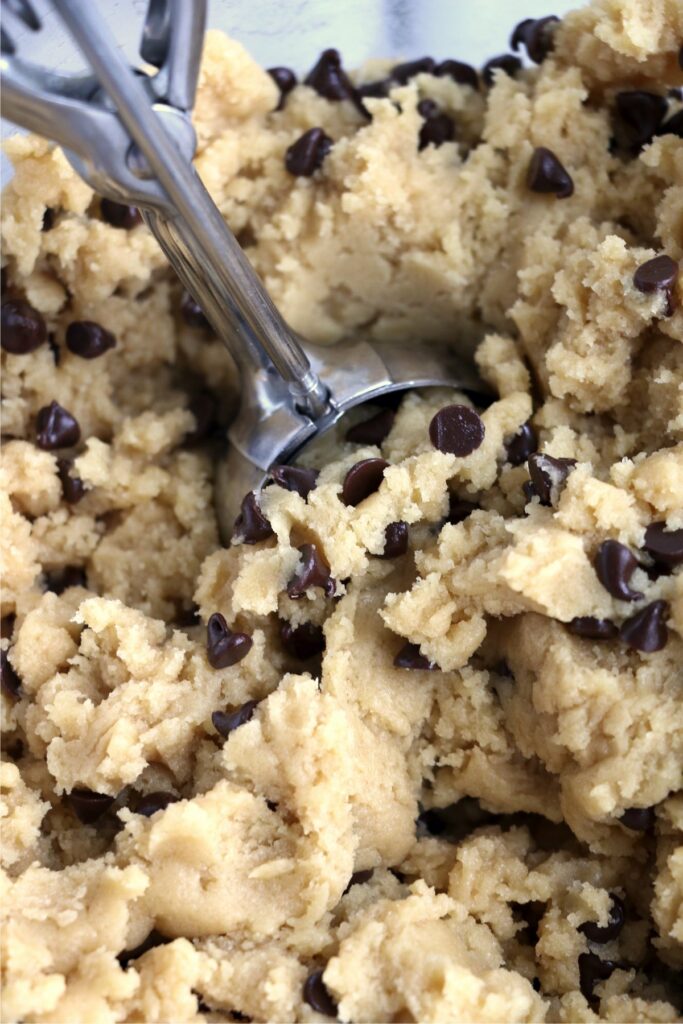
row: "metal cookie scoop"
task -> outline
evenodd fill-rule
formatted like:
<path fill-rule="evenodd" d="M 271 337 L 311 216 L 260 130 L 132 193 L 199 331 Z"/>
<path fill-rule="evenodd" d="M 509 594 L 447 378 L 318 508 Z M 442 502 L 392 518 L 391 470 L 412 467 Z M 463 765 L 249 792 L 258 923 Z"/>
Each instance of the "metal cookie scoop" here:
<path fill-rule="evenodd" d="M 205 25 L 206 0 L 149 0 L 140 49 L 142 58 L 157 71 L 130 67 L 110 39 L 92 0 L 50 0 L 69 30 L 92 71 L 79 75 L 57 73 L 26 62 L 16 54 L 13 29 L 41 31 L 41 21 L 30 0 L 3 0 L 2 63 L 2 114 L 11 121 L 60 143 L 75 170 L 99 193 L 118 202 L 138 206 L 178 276 L 203 309 L 214 330 L 227 345 L 241 373 L 241 407 L 228 432 L 229 451 L 217 474 L 217 510 L 224 538 L 229 539 L 244 494 L 262 487 L 271 466 L 293 459 L 305 443 L 332 427 L 348 409 L 391 391 L 434 385 L 486 391 L 469 360 L 436 345 L 383 343 L 356 338 L 330 348 L 314 345 L 297 336 L 282 319 L 192 166 L 196 141 L 191 119 Z"/>

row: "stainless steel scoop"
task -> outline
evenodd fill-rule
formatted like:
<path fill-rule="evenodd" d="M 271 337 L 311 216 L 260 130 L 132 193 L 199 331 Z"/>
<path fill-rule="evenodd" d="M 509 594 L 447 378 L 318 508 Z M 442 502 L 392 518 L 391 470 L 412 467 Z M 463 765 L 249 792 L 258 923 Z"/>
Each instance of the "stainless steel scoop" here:
<path fill-rule="evenodd" d="M 282 319 L 192 166 L 196 141 L 191 119 L 206 19 L 206 0 L 149 0 L 139 53 L 156 71 L 130 67 L 110 40 L 92 0 L 49 0 L 71 33 L 90 70 L 82 75 L 58 73 L 26 61 L 15 51 L 13 28 L 41 32 L 41 21 L 30 0 L 2 0 L 2 112 L 4 117 L 61 145 L 75 170 L 99 193 L 118 202 L 138 206 L 178 276 L 203 309 L 214 330 L 228 347 L 240 371 L 242 397 L 239 412 L 229 429 L 229 451 L 218 471 L 217 510 L 225 540 L 229 538 L 244 495 L 263 486 L 271 466 L 293 459 L 305 443 L 332 427 L 348 409 L 391 391 L 434 385 L 454 386 L 478 392 L 486 391 L 468 358 L 436 345 L 383 343 L 356 338 L 332 347 L 317 346 L 297 336 Z"/>

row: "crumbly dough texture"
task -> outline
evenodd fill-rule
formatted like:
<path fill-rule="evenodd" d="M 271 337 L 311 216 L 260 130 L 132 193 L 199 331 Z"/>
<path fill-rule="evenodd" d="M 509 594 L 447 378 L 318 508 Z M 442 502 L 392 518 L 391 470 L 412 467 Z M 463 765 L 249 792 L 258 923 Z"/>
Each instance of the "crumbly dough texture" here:
<path fill-rule="evenodd" d="M 683 141 L 660 134 L 636 156 L 610 152 L 611 111 L 617 91 L 681 85 L 682 0 L 601 0 L 564 19 L 546 62 L 480 91 L 424 72 L 367 104 L 373 118 L 298 85 L 277 112 L 277 86 L 234 40 L 208 33 L 196 109 L 197 169 L 280 309 L 296 331 L 325 344 L 361 331 L 376 339 L 469 345 L 497 397 L 482 413 L 485 441 L 464 459 L 434 449 L 429 422 L 443 405 L 472 399 L 437 388 L 407 395 L 380 447 L 327 437 L 304 456 L 321 474 L 308 499 L 271 484 L 259 499 L 275 535 L 265 542 L 220 547 L 212 500 L 217 441 L 187 441 L 212 394 L 221 431 L 237 407 L 238 384 L 232 360 L 210 333 L 183 322 L 178 285 L 146 227 L 113 228 L 59 150 L 36 138 L 14 138 L 8 146 L 17 170 L 4 198 L 3 239 L 9 291 L 41 311 L 53 341 L 26 355 L 3 354 L 3 446 L 1 463 L 3 648 L 22 686 L 19 696 L 2 693 L 3 762 L 1 767 L 3 1022 L 323 1021 L 304 995 L 304 982 L 317 969 L 343 1021 L 674 1021 L 680 1019 L 683 925 L 683 572 L 650 573 L 644 556 L 630 581 L 645 596 L 631 605 L 612 596 L 599 581 L 592 561 L 601 542 L 615 539 L 638 552 L 651 522 L 683 528 L 683 288 L 669 317 L 664 292 L 635 289 L 634 270 L 657 253 L 683 259 Z M 668 602 L 668 644 L 652 654 L 575 635 L 566 626 L 575 616 L 623 620 L 655 599 Z M 552 506 L 524 499 L 527 466 L 508 463 L 505 444 L 531 418 L 543 453 L 577 461 Z M 77 417 L 83 440 L 69 455 L 88 492 L 76 505 L 65 502 L 55 454 L 34 445 L 36 412 L 54 399 Z M 316 542 L 338 584 L 333 598 L 316 588 L 296 602 L 285 593 L 304 542 Z M 205 623 L 216 611 L 254 642 L 239 664 L 215 670 L 207 660 Z M 529 191 L 525 171 L 537 145 L 554 151 L 574 179 L 568 200 Z M 306 130 L 320 125 L 335 143 L 315 176 L 294 178 L 285 170 L 284 151 Z M 357 460 L 381 455 L 390 465 L 377 492 L 353 508 L 338 499 L 345 474 Z M 63 343 L 72 320 L 94 320 L 115 334 L 117 346 L 96 360 L 78 358 Z M 434 99 L 457 122 L 457 141 L 418 150 L 419 99 Z M 323 627 L 324 654 L 302 664 L 282 644 L 279 621 Z M 116 799 L 96 823 L 79 821 L 68 795 L 83 788 Z M 234 709 L 258 701 L 252 717 L 222 740 L 211 713 Z M 608 926 L 615 896 L 624 904 L 624 927 L 607 942 L 593 943 L 581 925 Z M 397 668 L 392 659 L 408 640 L 439 668 L 430 672 Z M 409 553 L 382 560 L 386 526 L 409 523 Z M 587 953 L 612 962 L 612 973 L 587 991 L 578 966 Z M 136 799 L 162 790 L 179 798 L 150 817 L 135 812 Z M 647 832 L 626 828 L 618 819 L 631 808 L 655 808 Z M 463 522 L 447 522 L 450 497 L 478 506 Z M 355 77 L 365 82 L 391 66 L 380 62 Z M 53 228 L 41 230 L 46 207 L 57 211 Z"/>

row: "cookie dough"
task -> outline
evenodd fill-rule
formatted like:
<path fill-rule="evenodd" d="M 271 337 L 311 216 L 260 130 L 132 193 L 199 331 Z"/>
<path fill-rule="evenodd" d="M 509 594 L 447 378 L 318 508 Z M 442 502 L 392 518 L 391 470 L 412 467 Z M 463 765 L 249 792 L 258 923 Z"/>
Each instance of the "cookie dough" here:
<path fill-rule="evenodd" d="M 679 0 L 599 0 L 561 21 L 522 22 L 512 39 L 525 61 L 494 60 L 481 75 L 455 61 L 377 61 L 347 76 L 327 51 L 305 82 L 264 71 L 231 39 L 208 33 L 195 114 L 198 172 L 291 326 L 327 345 L 357 332 L 388 341 L 444 342 L 471 349 L 493 400 L 433 388 L 351 414 L 339 431 L 306 450 L 299 469 L 249 499 L 239 539 L 221 547 L 213 507 L 213 474 L 240 391 L 234 366 L 172 274 L 136 211 L 103 201 L 77 178 L 61 152 L 38 138 L 15 137 L 8 145 L 16 169 L 3 203 L 2 699 L 3 1022 L 453 1021 L 677 1021 L 683 1010 L 683 290 L 677 271 L 683 254 L 683 6 Z"/>

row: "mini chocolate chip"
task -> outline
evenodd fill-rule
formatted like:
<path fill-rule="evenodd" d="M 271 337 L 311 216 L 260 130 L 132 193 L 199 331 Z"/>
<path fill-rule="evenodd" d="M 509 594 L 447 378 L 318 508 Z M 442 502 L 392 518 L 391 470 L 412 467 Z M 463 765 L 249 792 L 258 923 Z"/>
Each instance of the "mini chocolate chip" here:
<path fill-rule="evenodd" d="M 529 58 L 538 65 L 543 62 L 554 47 L 554 33 L 560 19 L 556 16 L 551 15 L 537 19 L 526 19 L 519 23 L 513 31 L 510 41 L 511 47 L 516 53 L 521 45 L 525 45 Z"/>
<path fill-rule="evenodd" d="M 297 83 L 297 78 L 294 72 L 289 68 L 279 66 L 267 69 L 267 73 L 273 78 L 280 92 L 280 98 L 275 110 L 282 110 L 287 96 L 294 88 Z"/>
<path fill-rule="evenodd" d="M 217 732 L 225 738 L 233 731 L 246 723 L 252 718 L 258 704 L 257 700 L 249 700 L 235 711 L 229 713 L 218 711 L 212 713 L 212 723 Z"/>
<path fill-rule="evenodd" d="M 154 928 L 148 935 L 146 939 L 136 947 L 130 950 L 124 950 L 116 957 L 120 965 L 124 970 L 133 961 L 137 959 L 149 950 L 168 943 L 172 941 L 172 939 L 165 937 Z"/>
<path fill-rule="evenodd" d="M 657 600 L 649 604 L 624 621 L 620 628 L 620 638 L 631 648 L 646 653 L 651 653 L 663 649 L 668 641 L 668 631 L 665 621 L 669 611 L 669 603 L 663 600 Z"/>
<path fill-rule="evenodd" d="M 253 644 L 251 637 L 244 633 L 231 631 L 222 613 L 213 613 L 210 617 L 207 624 L 207 655 L 209 662 L 214 669 L 220 669 L 234 665 L 240 661 L 247 655 Z"/>
<path fill-rule="evenodd" d="M 373 493 L 377 491 L 382 482 L 385 470 L 390 464 L 383 459 L 379 458 L 368 458 L 360 461 L 351 467 L 344 478 L 341 495 L 342 501 L 348 506 L 355 507 Z"/>
<path fill-rule="evenodd" d="M 433 100 L 429 98 L 424 98 L 417 103 L 416 109 L 420 116 L 426 119 L 427 118 L 434 116 L 439 112 L 438 104 Z"/>
<path fill-rule="evenodd" d="M 527 183 L 529 189 L 537 193 L 546 194 L 553 194 L 559 199 L 570 197 L 574 191 L 573 180 L 565 168 L 554 153 L 545 147 L 537 147 L 534 151 L 528 168 Z"/>
<path fill-rule="evenodd" d="M 2 302 L 1 311 L 1 344 L 3 349 L 10 354 L 23 355 L 33 352 L 47 340 L 47 330 L 45 322 L 41 314 L 28 303 L 21 300 L 9 299 Z"/>
<path fill-rule="evenodd" d="M 189 292 L 184 291 L 182 295 L 180 307 L 182 319 L 188 326 L 210 330 L 211 326 L 204 312 L 199 304 Z"/>
<path fill-rule="evenodd" d="M 65 501 L 70 504 L 76 504 L 82 499 L 87 490 L 81 478 L 77 476 L 71 476 L 70 471 L 73 467 L 73 459 L 57 458 L 57 471 L 62 487 L 63 496 Z"/>
<path fill-rule="evenodd" d="M 419 646 L 408 641 L 399 651 L 396 655 L 393 662 L 394 666 L 401 669 L 433 671 L 438 670 L 438 666 L 421 653 Z"/>
<path fill-rule="evenodd" d="M 576 617 L 570 621 L 567 625 L 569 632 L 581 637 L 597 640 L 607 640 L 615 638 L 619 632 L 618 628 L 615 623 L 608 619 L 601 619 L 589 616 Z"/>
<path fill-rule="evenodd" d="M 270 471 L 270 475 L 275 483 L 286 490 L 298 493 L 302 498 L 306 498 L 310 492 L 316 485 L 319 474 L 317 470 L 309 468 L 287 465 L 274 465 Z"/>
<path fill-rule="evenodd" d="M 522 63 L 519 58 L 511 54 L 504 54 L 488 60 L 482 69 L 482 77 L 485 83 L 490 88 L 494 82 L 494 71 L 501 70 L 507 75 L 514 78 L 521 69 Z"/>
<path fill-rule="evenodd" d="M 114 227 L 122 229 L 130 230 L 142 223 L 142 216 L 137 206 L 122 204 L 107 198 L 101 198 L 100 209 L 102 218 L 105 222 Z"/>
<path fill-rule="evenodd" d="M 66 796 L 66 800 L 80 821 L 85 824 L 94 824 L 114 803 L 114 797 L 92 791 L 86 788 L 76 787 Z"/>
<path fill-rule="evenodd" d="M 2 690 L 5 694 L 13 699 L 19 699 L 23 695 L 22 690 L 21 681 L 16 671 L 11 664 L 6 651 L 2 650 L 0 653 L 0 683 Z"/>
<path fill-rule="evenodd" d="M 644 808 L 630 808 L 624 811 L 618 820 L 628 829 L 634 831 L 649 831 L 654 827 L 656 816 L 654 807 L 648 807 Z"/>
<path fill-rule="evenodd" d="M 273 536 L 273 531 L 270 523 L 260 510 L 255 492 L 251 491 L 246 495 L 241 504 L 241 511 L 235 522 L 234 529 L 234 538 L 248 544 L 254 544 Z"/>
<path fill-rule="evenodd" d="M 617 967 L 615 962 L 608 960 L 603 960 L 594 953 L 581 953 L 578 958 L 580 985 L 581 992 L 589 1003 L 594 1000 L 594 988 L 597 983 L 608 979 Z"/>
<path fill-rule="evenodd" d="M 655 561 L 669 567 L 673 567 L 683 563 L 683 529 L 667 530 L 665 522 L 656 522 L 647 527 L 645 534 L 644 547 Z"/>
<path fill-rule="evenodd" d="M 520 429 L 505 445 L 507 462 L 514 467 L 522 464 L 537 450 L 538 442 L 536 431 L 530 421 L 527 421 Z"/>
<path fill-rule="evenodd" d="M 356 443 L 380 446 L 392 429 L 395 419 L 395 412 L 390 409 L 383 409 L 368 419 L 356 424 L 348 429 L 346 433 L 346 440 Z"/>
<path fill-rule="evenodd" d="M 383 79 L 364 83 L 357 88 L 357 94 L 360 99 L 371 98 L 386 98 L 393 83 L 390 79 Z"/>
<path fill-rule="evenodd" d="M 675 305 L 675 288 L 678 275 L 678 264 L 665 253 L 645 262 L 636 269 L 633 279 L 634 287 L 641 292 L 648 294 L 659 291 L 663 292 L 667 299 L 667 305 L 664 311 L 665 316 L 672 315 Z"/>
<path fill-rule="evenodd" d="M 188 408 L 195 420 L 195 429 L 187 432 L 184 439 L 184 444 L 193 445 L 202 442 L 219 428 L 217 416 L 218 412 L 218 405 L 216 397 L 210 391 L 204 390 L 192 397 L 188 403 Z"/>
<path fill-rule="evenodd" d="M 333 597 L 337 586 L 331 576 L 330 569 L 315 543 L 306 543 L 298 548 L 302 564 L 288 584 L 287 591 L 289 597 L 296 600 L 305 596 L 308 589 L 318 587 L 323 589 L 325 596 Z"/>
<path fill-rule="evenodd" d="M 594 922 L 590 921 L 583 923 L 578 930 L 583 933 L 589 941 L 600 944 L 609 942 L 618 937 L 624 925 L 624 905 L 621 899 L 615 894 L 611 894 L 611 902 L 610 917 L 607 925 L 601 926 Z"/>
<path fill-rule="evenodd" d="M 683 139 L 683 108 L 676 113 L 661 124 L 656 133 L 658 136 L 673 135 Z"/>
<path fill-rule="evenodd" d="M 604 588 L 615 598 L 625 601 L 633 601 L 643 597 L 642 593 L 632 590 L 628 584 L 633 573 L 638 566 L 638 561 L 628 547 L 615 540 L 606 540 L 599 546 L 594 561 L 595 571 Z"/>
<path fill-rule="evenodd" d="M 142 796 L 135 807 L 135 813 L 150 817 L 158 811 L 164 809 L 172 803 L 177 802 L 180 798 L 176 795 L 172 793 L 164 791 L 156 791 Z"/>
<path fill-rule="evenodd" d="M 398 83 L 403 85 L 407 83 L 409 79 L 420 73 L 433 73 L 435 68 L 435 62 L 433 58 L 429 57 L 424 57 L 418 59 L 398 64 L 393 67 L 390 73 L 393 80 Z"/>
<path fill-rule="evenodd" d="M 381 557 L 387 559 L 399 557 L 406 553 L 408 546 L 409 529 L 407 523 L 403 521 L 397 521 L 389 524 L 385 530 L 385 545 Z"/>
<path fill-rule="evenodd" d="M 317 1012 L 329 1017 L 337 1018 L 338 1006 L 327 989 L 323 980 L 324 971 L 320 969 L 312 972 L 305 981 L 303 988 L 303 1000 Z"/>
<path fill-rule="evenodd" d="M 295 176 L 311 177 L 320 167 L 333 145 L 333 140 L 319 127 L 314 127 L 305 132 L 286 150 L 285 159 L 285 166 L 288 172 Z"/>
<path fill-rule="evenodd" d="M 640 90 L 618 92 L 615 98 L 616 108 L 619 117 L 628 130 L 629 142 L 636 151 L 652 141 L 667 112 L 668 104 L 666 98 L 658 94 Z"/>
<path fill-rule="evenodd" d="M 71 587 L 82 587 L 87 588 L 87 578 L 84 568 L 77 566 L 68 566 L 61 570 L 46 575 L 47 590 L 59 595 L 67 589 Z"/>
<path fill-rule="evenodd" d="M 77 444 L 81 435 L 79 424 L 73 415 L 56 402 L 52 401 L 49 406 L 42 407 L 37 413 L 36 424 L 37 428 L 36 443 L 39 448 L 47 451 L 69 447 Z"/>
<path fill-rule="evenodd" d="M 43 232 L 48 232 L 53 229 L 55 222 L 56 212 L 53 208 L 47 207 L 44 212 L 42 221 L 41 230 Z"/>
<path fill-rule="evenodd" d="M 475 90 L 479 90 L 479 79 L 476 70 L 471 66 L 465 63 L 455 60 L 447 59 L 438 64 L 434 69 L 433 74 L 438 77 L 449 77 L 458 84 L 463 84 L 471 86 Z"/>
<path fill-rule="evenodd" d="M 532 485 L 542 504 L 548 506 L 552 505 L 556 499 L 558 490 L 576 464 L 576 460 L 568 458 L 557 458 L 541 453 L 533 453 L 528 460 L 528 467 Z"/>
<path fill-rule="evenodd" d="M 452 118 L 443 113 L 435 112 L 426 113 L 419 109 L 422 104 L 418 104 L 418 110 L 426 118 L 420 129 L 418 139 L 418 150 L 422 150 L 431 144 L 438 148 L 445 142 L 452 141 L 455 137 L 455 124 Z M 423 101 L 424 104 L 432 101 Z"/>
<path fill-rule="evenodd" d="M 322 52 L 318 61 L 306 77 L 304 83 L 312 88 L 320 95 L 329 100 L 335 101 L 350 100 L 355 103 L 356 97 L 354 86 L 342 67 L 341 58 L 338 49 L 330 48 Z"/>
<path fill-rule="evenodd" d="M 280 625 L 280 634 L 283 646 L 287 653 L 298 660 L 305 661 L 322 653 L 325 648 L 325 639 L 322 627 L 311 622 L 307 622 L 295 627 L 291 623 L 283 621 Z"/>
<path fill-rule="evenodd" d="M 452 492 L 449 499 L 449 512 L 447 518 L 448 522 L 455 525 L 467 519 L 471 513 L 479 509 L 478 505 L 469 501 L 459 498 Z"/>
<path fill-rule="evenodd" d="M 430 443 L 441 452 L 453 454 L 460 457 L 466 457 L 478 448 L 483 441 L 485 434 L 485 427 L 479 415 L 472 409 L 466 406 L 454 404 L 446 406 L 438 411 L 432 419 L 429 426 Z"/>
<path fill-rule="evenodd" d="M 91 321 L 72 321 L 66 329 L 66 347 L 74 354 L 85 359 L 95 359 L 116 346 L 116 339 L 114 335 L 99 324 Z"/>

